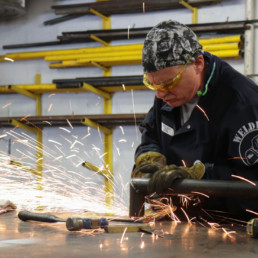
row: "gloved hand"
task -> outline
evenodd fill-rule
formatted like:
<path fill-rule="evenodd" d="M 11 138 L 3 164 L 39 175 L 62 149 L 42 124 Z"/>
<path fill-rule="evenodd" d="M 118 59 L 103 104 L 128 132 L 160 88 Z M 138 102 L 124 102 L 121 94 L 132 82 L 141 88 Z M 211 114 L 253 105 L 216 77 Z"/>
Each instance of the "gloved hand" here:
<path fill-rule="evenodd" d="M 139 177 L 149 177 L 154 173 L 160 169 L 166 166 L 166 157 L 160 153 L 156 152 L 146 152 L 137 157 L 134 168 L 131 175 L 132 178 Z"/>
<path fill-rule="evenodd" d="M 11 211 L 17 208 L 17 206 L 15 204 L 8 200 L 4 199 L 0 199 L 0 214 L 3 213 L 10 211 Z"/>
<path fill-rule="evenodd" d="M 174 180 L 179 179 L 201 179 L 203 176 L 205 172 L 205 167 L 203 163 L 199 161 L 198 162 L 193 165 L 193 166 L 188 168 L 186 167 L 173 165 L 169 165 L 162 168 L 153 174 L 153 175 L 150 180 L 148 187 L 148 191 L 152 193 L 155 192 L 159 194 L 164 192 L 170 187 Z"/>

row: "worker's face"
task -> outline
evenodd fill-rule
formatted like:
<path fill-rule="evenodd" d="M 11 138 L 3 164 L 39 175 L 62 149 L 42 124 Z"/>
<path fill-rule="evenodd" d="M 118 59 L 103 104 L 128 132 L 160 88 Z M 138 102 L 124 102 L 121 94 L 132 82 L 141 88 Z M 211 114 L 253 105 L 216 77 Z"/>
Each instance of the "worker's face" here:
<path fill-rule="evenodd" d="M 177 75 L 181 73 L 181 76 L 174 86 L 168 83 L 168 87 L 164 89 L 156 89 L 156 96 L 161 99 L 165 102 L 174 107 L 180 106 L 188 102 L 195 97 L 198 90 L 202 90 L 203 86 L 203 81 L 204 61 L 203 56 L 198 56 L 195 61 L 185 67 L 185 70 L 183 65 L 170 67 L 154 72 L 146 74 L 146 78 L 150 83 L 155 85 L 164 84 L 173 80 Z"/>

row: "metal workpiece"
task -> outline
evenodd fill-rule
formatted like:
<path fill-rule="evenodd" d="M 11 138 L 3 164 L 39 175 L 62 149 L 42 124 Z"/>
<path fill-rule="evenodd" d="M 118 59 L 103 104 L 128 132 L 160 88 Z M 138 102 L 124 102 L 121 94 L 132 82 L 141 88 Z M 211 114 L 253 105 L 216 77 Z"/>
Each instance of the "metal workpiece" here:
<path fill-rule="evenodd" d="M 256 185 L 241 181 L 229 180 L 228 181 L 222 180 L 208 180 L 202 179 L 204 180 L 188 179 L 178 179 L 173 182 L 170 189 L 167 193 L 174 194 L 191 194 L 195 192 L 199 192 L 211 196 L 222 197 L 226 195 L 228 197 L 254 198 L 258 198 L 258 182 L 252 182 Z M 149 178 L 132 178 L 131 181 L 132 186 L 139 191 L 144 193 L 148 193 Z"/>
<path fill-rule="evenodd" d="M 230 197 L 253 198 L 258 198 L 258 182 L 252 182 L 256 185 L 241 181 L 207 180 L 183 179 L 178 179 L 173 182 L 170 188 L 166 193 L 171 195 L 184 194 L 189 194 L 193 195 L 197 193 L 205 194 L 209 196 L 216 197 Z M 129 217 L 139 217 L 144 215 L 144 202 L 146 194 L 152 194 L 148 192 L 149 178 L 132 178 L 130 184 L 130 194 Z"/>
<path fill-rule="evenodd" d="M 103 229 L 93 232 L 94 230 L 68 231 L 64 223 L 24 222 L 18 219 L 16 211 L 0 215 L 0 257 L 113 257 L 143 257 L 141 258 L 158 257 L 167 258 L 174 257 L 207 257 L 211 258 L 224 257 L 244 257 L 253 258 L 257 257 L 258 251 L 257 239 L 250 237 L 247 233 L 245 227 L 227 225 L 214 227 L 185 222 L 177 223 L 170 221 L 156 221 L 152 228 L 157 235 L 148 234 L 141 232 L 125 232 L 123 238 L 123 232 L 115 233 L 106 233 Z M 72 214 L 56 214 L 54 215 L 65 217 L 72 216 Z"/>

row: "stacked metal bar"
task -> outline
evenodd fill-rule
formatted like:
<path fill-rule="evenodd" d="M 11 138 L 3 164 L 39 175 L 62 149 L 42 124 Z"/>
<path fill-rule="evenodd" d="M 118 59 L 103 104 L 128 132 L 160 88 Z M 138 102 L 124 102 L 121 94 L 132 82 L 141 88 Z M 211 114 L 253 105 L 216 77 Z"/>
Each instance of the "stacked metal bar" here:
<path fill-rule="evenodd" d="M 91 14 L 91 8 L 99 12 L 104 15 L 123 14 L 134 13 L 138 13 L 158 11 L 167 10 L 171 9 L 184 8 L 179 0 L 144 0 L 146 1 L 138 0 L 115 0 L 111 1 L 97 2 L 76 4 L 62 5 L 56 5 L 52 6 L 56 14 Z M 204 5 L 213 4 L 221 1 L 218 0 L 197 0 L 193 1 L 189 0 L 185 2 L 187 2 L 191 5 L 195 7 L 199 7 Z"/>
<path fill-rule="evenodd" d="M 123 86 L 121 85 L 128 86 L 132 86 L 143 85 L 142 81 L 143 79 L 142 75 L 136 75 L 134 76 L 122 76 L 102 77 L 90 77 L 70 79 L 54 79 L 53 81 L 57 86 L 57 88 L 61 88 L 66 86 L 67 85 L 72 84 L 76 84 L 81 85 L 79 84 L 87 83 L 97 88 L 102 87 Z"/>
<path fill-rule="evenodd" d="M 135 75 L 131 76 L 117 76 L 105 77 L 107 76 L 101 77 L 85 77 L 69 79 L 57 79 L 53 80 L 53 83 L 49 84 L 30 84 L 24 85 L 26 84 L 16 85 L 0 85 L 0 93 L 14 93 L 18 90 L 26 90 L 33 93 L 39 94 L 43 93 L 60 92 L 83 92 L 87 91 L 87 86 L 84 84 L 88 84 L 103 91 L 108 92 L 126 91 L 135 90 L 147 90 L 147 88 L 143 85 L 142 80 L 142 75 Z"/>
<path fill-rule="evenodd" d="M 59 68 L 82 67 L 95 66 L 103 68 L 118 65 L 132 65 L 141 64 L 142 52 L 142 48 L 143 44 L 132 44 L 128 45 L 117 45 L 96 47 L 73 49 L 51 50 L 47 51 L 29 52 L 8 53 L 0 57 L 0 61 L 14 60 L 42 59 L 42 58 L 53 63 L 48 64 L 50 68 Z M 239 35 L 231 36 L 203 39 L 199 39 L 200 43 L 205 51 L 208 51 L 222 58 L 238 58 L 242 57 L 243 36 Z"/>
<path fill-rule="evenodd" d="M 92 38 L 92 34 L 93 35 L 107 42 L 118 40 L 124 40 L 144 38 L 148 32 L 152 27 L 145 27 L 143 28 L 137 28 L 115 29 L 96 30 L 76 31 L 72 31 L 62 32 L 62 35 L 57 36 L 59 41 L 37 42 L 33 43 L 4 45 L 3 49 L 27 48 L 34 47 L 38 47 L 56 45 L 67 44 L 82 43 L 93 42 L 96 40 Z M 251 23 L 252 24 L 258 22 L 258 20 L 251 20 L 247 21 L 243 20 L 244 21 L 237 21 L 224 23 L 220 22 L 216 23 L 192 24 L 186 24 L 198 35 L 204 33 L 221 34 L 225 33 L 229 35 L 236 34 L 243 34 L 245 30 L 249 29 Z"/>
<path fill-rule="evenodd" d="M 29 125 L 33 124 L 39 127 L 60 126 L 67 125 L 67 118 L 72 125 L 81 125 L 81 121 L 85 118 L 85 115 L 75 115 L 69 116 L 35 116 L 27 117 L 25 120 L 24 117 L 13 117 L 10 119 L 10 117 L 0 117 L 0 128 L 3 127 L 13 126 L 11 120 L 16 120 Z M 146 114 L 144 113 L 137 113 L 135 114 L 109 114 L 91 115 L 87 115 L 87 118 L 99 124 L 107 126 L 117 126 L 122 124 L 127 125 L 134 125 L 140 123 L 144 118 Z"/>

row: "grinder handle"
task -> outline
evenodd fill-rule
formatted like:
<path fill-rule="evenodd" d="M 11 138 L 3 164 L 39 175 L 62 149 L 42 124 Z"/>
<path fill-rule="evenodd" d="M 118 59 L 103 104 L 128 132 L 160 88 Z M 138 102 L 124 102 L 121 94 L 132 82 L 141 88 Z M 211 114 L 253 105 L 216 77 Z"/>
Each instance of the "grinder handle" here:
<path fill-rule="evenodd" d="M 59 222 L 63 222 L 67 221 L 63 219 L 53 215 L 44 213 L 33 213 L 25 210 L 18 212 L 18 217 L 23 221 L 31 220 L 35 221 L 46 222 L 52 223 Z"/>

